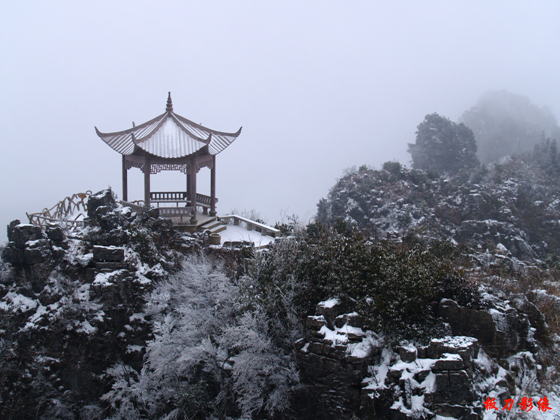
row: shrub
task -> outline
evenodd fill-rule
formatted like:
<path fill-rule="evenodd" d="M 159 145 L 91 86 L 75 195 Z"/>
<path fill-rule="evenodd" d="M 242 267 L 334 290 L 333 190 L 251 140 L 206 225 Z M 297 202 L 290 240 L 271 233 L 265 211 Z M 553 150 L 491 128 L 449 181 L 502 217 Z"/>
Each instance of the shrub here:
<path fill-rule="evenodd" d="M 452 244 L 435 243 L 426 247 L 416 244 L 384 241 L 373 243 L 356 232 L 349 234 L 315 225 L 308 233 L 302 233 L 299 240 L 275 246 L 261 262 L 261 269 L 258 274 L 258 289 L 263 296 L 269 296 L 288 283 L 296 281 L 298 295 L 293 298 L 296 312 L 302 317 L 313 312 L 317 303 L 328 298 L 335 297 L 356 302 L 358 310 L 367 320 L 367 327 L 377 331 L 382 331 L 404 338 L 422 338 L 437 328 L 437 305 L 443 297 L 457 300 L 460 305 L 475 306 L 479 303 L 476 287 L 464 277 L 462 271 L 455 266 L 459 253 L 455 253 Z M 272 307 L 271 312 L 279 310 Z"/>

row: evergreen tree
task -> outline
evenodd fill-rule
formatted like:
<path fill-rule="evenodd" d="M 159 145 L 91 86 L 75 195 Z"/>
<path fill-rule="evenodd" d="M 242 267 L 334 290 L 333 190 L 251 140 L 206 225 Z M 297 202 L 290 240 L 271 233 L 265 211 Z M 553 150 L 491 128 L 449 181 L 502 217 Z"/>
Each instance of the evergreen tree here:
<path fill-rule="evenodd" d="M 473 132 L 463 124 L 457 124 L 437 114 L 433 113 L 426 116 L 423 122 L 418 125 L 416 135 L 416 144 L 409 144 L 408 150 L 412 157 L 414 168 L 429 171 L 456 173 L 461 169 L 474 167 L 478 165 L 476 154 L 477 147 Z"/>

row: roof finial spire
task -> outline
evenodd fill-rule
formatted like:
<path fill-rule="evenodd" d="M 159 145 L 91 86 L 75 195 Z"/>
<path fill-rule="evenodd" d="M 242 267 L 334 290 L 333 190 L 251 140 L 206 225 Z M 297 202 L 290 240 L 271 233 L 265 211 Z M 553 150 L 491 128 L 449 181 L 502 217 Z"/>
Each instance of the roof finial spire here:
<path fill-rule="evenodd" d="M 168 92 L 168 96 L 166 110 L 167 112 L 171 112 L 173 111 L 173 107 L 172 103 L 171 96 L 170 92 Z"/>

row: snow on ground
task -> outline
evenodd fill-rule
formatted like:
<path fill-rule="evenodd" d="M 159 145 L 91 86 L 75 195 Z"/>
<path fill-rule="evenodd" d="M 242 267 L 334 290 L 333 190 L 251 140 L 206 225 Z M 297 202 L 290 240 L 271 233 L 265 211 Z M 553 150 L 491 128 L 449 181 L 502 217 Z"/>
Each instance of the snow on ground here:
<path fill-rule="evenodd" d="M 248 231 L 245 227 L 232 225 L 227 225 L 227 229 L 219 233 L 221 237 L 221 245 L 223 246 L 225 242 L 252 242 L 256 248 L 264 247 L 275 240 L 275 238 L 267 235 L 263 236 L 260 232 L 254 231 Z"/>
<path fill-rule="evenodd" d="M 321 306 L 327 308 L 331 308 L 340 303 L 340 302 L 338 299 L 334 298 L 327 300 L 319 303 L 317 306 Z"/>

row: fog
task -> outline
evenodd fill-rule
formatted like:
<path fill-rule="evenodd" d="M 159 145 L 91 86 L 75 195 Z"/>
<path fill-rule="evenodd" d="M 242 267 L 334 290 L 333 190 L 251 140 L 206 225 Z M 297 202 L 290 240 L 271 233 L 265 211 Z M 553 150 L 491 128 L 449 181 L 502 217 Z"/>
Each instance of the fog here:
<path fill-rule="evenodd" d="M 103 132 L 121 131 L 165 112 L 167 92 L 171 92 L 175 113 L 216 130 L 234 132 L 243 125 L 242 135 L 217 157 L 218 214 L 226 214 L 232 209 L 255 209 L 271 224 L 292 213 L 307 221 L 315 214 L 316 205 L 346 168 L 366 164 L 376 167 L 391 159 L 410 164 L 407 146 L 425 115 L 434 111 L 455 121 L 487 91 L 503 89 L 528 96 L 537 107 L 548 106 L 557 118 L 560 114 L 560 2 L 416 1 L 387 2 L 373 1 L 234 2 L 216 1 L 181 1 L 57 2 L 0 2 L 0 140 L 2 147 L 0 158 L 0 242 L 6 241 L 5 225 L 15 218 L 27 223 L 26 212 L 37 212 L 72 194 L 86 190 L 97 191 L 110 185 L 121 196 L 121 157 L 96 136 L 94 126 Z M 152 190 L 174 190 L 184 188 L 185 178 L 177 171 L 152 176 Z M 142 199 L 142 174 L 137 168 L 129 171 L 129 199 Z M 202 193 L 209 190 L 209 170 L 202 168 L 198 186 Z"/>

